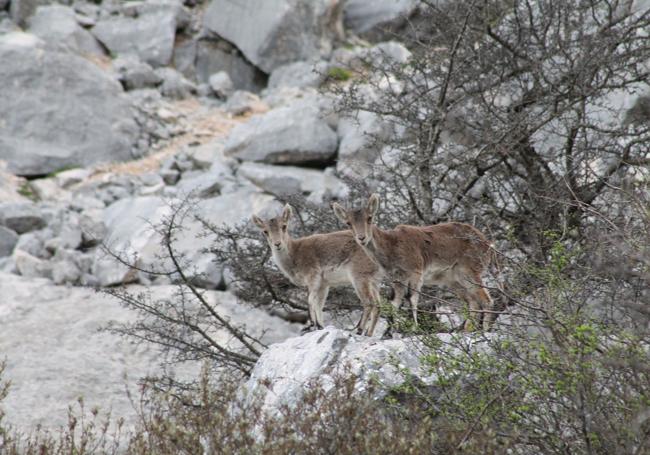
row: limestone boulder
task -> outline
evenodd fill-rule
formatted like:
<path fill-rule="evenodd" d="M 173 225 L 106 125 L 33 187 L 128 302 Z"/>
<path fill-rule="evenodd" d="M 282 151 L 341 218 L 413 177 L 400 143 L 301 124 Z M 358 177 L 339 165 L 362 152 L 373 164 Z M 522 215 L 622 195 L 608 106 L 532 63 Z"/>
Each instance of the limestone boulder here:
<path fill-rule="evenodd" d="M 0 124 L 0 150 L 8 165 L 8 171 L 14 174 L 30 176 L 47 174 L 62 168 L 133 159 L 132 151 L 137 143 L 139 128 L 134 120 L 134 109 L 124 96 L 122 88 L 116 80 L 93 63 L 77 55 L 48 48 L 45 43 L 30 34 L 15 32 L 0 36 L 0 61 L 12 63 L 0 66 L 0 110 L 3 114 Z"/>
<path fill-rule="evenodd" d="M 274 164 L 303 164 L 326 163 L 332 160 L 336 154 L 337 144 L 337 136 L 322 117 L 318 106 L 310 100 L 306 102 L 299 101 L 270 111 L 264 114 L 254 116 L 247 122 L 239 125 L 232 130 L 226 142 L 224 152 L 226 156 L 231 156 L 243 161 L 253 161 Z"/>
<path fill-rule="evenodd" d="M 232 43 L 240 49 L 247 59 L 264 72 L 269 73 L 277 67 L 291 62 L 316 58 L 331 51 L 332 41 L 341 35 L 342 31 L 341 3 L 337 0 L 315 0 L 307 2 L 300 0 L 266 0 L 262 2 L 254 0 L 242 0 L 235 2 L 227 0 L 212 0 L 204 16 L 204 27 Z"/>

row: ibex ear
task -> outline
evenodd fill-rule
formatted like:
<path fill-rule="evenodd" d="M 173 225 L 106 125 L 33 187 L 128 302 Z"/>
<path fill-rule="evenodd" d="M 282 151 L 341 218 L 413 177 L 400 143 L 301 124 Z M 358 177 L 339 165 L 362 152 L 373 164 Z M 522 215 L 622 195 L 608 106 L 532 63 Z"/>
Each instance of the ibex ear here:
<path fill-rule="evenodd" d="M 288 204 L 287 203 L 284 207 L 282 214 L 282 222 L 287 223 L 291 217 L 292 217 L 293 213 L 292 207 Z"/>
<path fill-rule="evenodd" d="M 341 222 L 345 223 L 347 222 L 346 213 L 342 206 L 334 201 L 332 208 L 334 212 L 337 217 Z"/>
<path fill-rule="evenodd" d="M 375 215 L 379 207 L 379 196 L 377 193 L 373 193 L 370 197 L 368 201 L 367 208 L 368 212 L 373 216 Z"/>
<path fill-rule="evenodd" d="M 252 220 L 259 228 L 264 229 L 265 226 L 263 220 L 256 216 L 256 215 L 252 215 Z"/>

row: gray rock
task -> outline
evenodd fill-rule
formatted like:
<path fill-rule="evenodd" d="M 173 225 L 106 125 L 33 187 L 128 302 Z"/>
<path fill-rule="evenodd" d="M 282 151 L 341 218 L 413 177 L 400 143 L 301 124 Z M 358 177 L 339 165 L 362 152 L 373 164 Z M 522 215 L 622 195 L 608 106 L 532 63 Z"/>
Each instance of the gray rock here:
<path fill-rule="evenodd" d="M 311 105 L 319 110 L 321 118 L 326 121 L 327 125 L 334 130 L 338 128 L 339 117 L 334 108 L 334 98 L 330 95 L 323 95 L 313 88 L 280 87 L 266 92 L 263 100 L 271 109 L 275 109 L 279 107 L 301 104 Z"/>
<path fill-rule="evenodd" d="M 192 196 L 200 198 L 205 198 L 218 196 L 222 187 L 224 182 L 223 175 L 217 172 L 192 171 L 192 172 L 184 173 L 181 179 L 176 185 L 178 193 L 181 198 L 191 194 Z"/>
<path fill-rule="evenodd" d="M 76 284 L 81 280 L 82 274 L 78 267 L 73 262 L 66 260 L 53 262 L 52 269 L 52 281 L 56 284 Z"/>
<path fill-rule="evenodd" d="M 310 194 L 316 202 L 334 198 L 343 199 L 348 195 L 347 187 L 337 178 L 327 172 L 290 166 L 279 166 L 257 163 L 245 162 L 237 169 L 237 175 L 247 179 L 260 188 L 274 195 Z"/>
<path fill-rule="evenodd" d="M 197 80 L 204 83 L 208 83 L 211 75 L 220 71 L 226 71 L 233 82 L 235 89 L 256 92 L 260 91 L 266 84 L 266 76 L 261 71 L 244 59 L 240 52 L 230 44 L 224 41 L 207 40 L 202 39 L 196 44 L 195 69 Z"/>
<path fill-rule="evenodd" d="M 418 4 L 418 0 L 346 0 L 344 6 L 344 21 L 346 28 L 350 29 L 357 34 L 368 32 L 374 28 L 384 26 L 391 24 L 399 24 L 414 11 Z"/>
<path fill-rule="evenodd" d="M 232 156 L 240 160 L 264 162 L 274 164 L 291 164 L 322 163 L 327 162 L 333 158 L 336 152 L 337 140 L 336 134 L 320 116 L 319 108 L 312 103 L 297 102 L 290 105 L 275 109 L 265 114 L 253 116 L 248 122 L 239 125 L 232 130 L 226 142 L 224 152 L 226 156 Z"/>
<path fill-rule="evenodd" d="M 323 82 L 327 75 L 327 63 L 324 61 L 319 61 L 315 63 L 301 61 L 280 66 L 273 71 L 269 78 L 268 85 L 269 89 L 281 87 L 291 87 L 302 88 L 309 87 L 318 88 Z"/>
<path fill-rule="evenodd" d="M 44 217 L 35 204 L 31 203 L 0 203 L 0 225 L 4 226 L 20 234 L 43 228 L 46 224 Z"/>
<path fill-rule="evenodd" d="M 179 180 L 182 174 L 176 169 L 161 169 L 159 173 L 164 182 L 168 185 L 175 185 Z"/>
<path fill-rule="evenodd" d="M 142 62 L 136 57 L 132 55 L 128 55 L 123 57 L 119 57 L 112 62 L 113 67 L 119 75 L 119 79 L 123 86 L 128 90 L 140 89 L 150 87 L 156 87 L 162 82 L 162 78 L 157 74 L 149 64 Z"/>
<path fill-rule="evenodd" d="M 83 234 L 80 217 L 75 214 L 67 217 L 64 224 L 61 226 L 57 237 L 59 241 L 59 246 L 57 250 L 61 248 L 75 250 L 82 246 L 83 238 Z"/>
<path fill-rule="evenodd" d="M 45 41 L 50 43 L 59 44 L 74 52 L 91 55 L 103 56 L 105 53 L 102 47 L 92 34 L 78 24 L 73 8 L 61 5 L 38 6 L 35 14 L 29 19 L 29 31 Z"/>
<path fill-rule="evenodd" d="M 196 169 L 208 169 L 215 163 L 222 163 L 227 174 L 232 175 L 232 170 L 230 169 L 236 162 L 235 160 L 226 158 L 223 153 L 224 145 L 223 140 L 219 138 L 210 142 L 195 147 L 191 147 L 186 150 L 187 155 L 194 163 Z"/>
<path fill-rule="evenodd" d="M 377 398 L 381 398 L 389 389 L 403 383 L 406 379 L 403 371 L 408 371 L 411 379 L 418 380 L 430 385 L 435 379 L 426 369 L 422 368 L 419 359 L 423 354 L 423 347 L 411 340 L 381 340 L 353 335 L 348 332 L 332 327 L 325 328 L 270 346 L 262 355 L 256 364 L 247 383 L 242 388 L 243 396 L 250 400 L 261 400 L 262 411 L 275 415 L 283 405 L 292 407 L 298 404 L 306 391 L 317 383 L 321 385 L 326 392 L 334 386 L 336 376 L 344 371 L 355 378 L 355 390 L 359 392 L 365 390 L 371 382 L 379 386 L 376 390 Z M 440 334 L 442 341 L 449 341 L 452 335 Z"/>
<path fill-rule="evenodd" d="M 141 377 L 160 374 L 161 353 L 150 345 L 137 345 L 111 332 L 97 330 L 109 323 L 134 323 L 138 314 L 120 305 L 119 301 L 105 294 L 78 287 L 56 286 L 44 279 L 29 279 L 0 272 L 0 293 L 3 297 L 0 307 L 0 344 L 7 359 L 6 377 L 12 379 L 11 393 L 3 401 L 4 423 L 26 432 L 31 432 L 38 425 L 48 428 L 56 428 L 67 425 L 67 407 L 82 395 L 87 409 L 96 408 L 126 418 L 125 427 L 130 428 L 139 421 L 138 415 L 124 389 L 135 390 Z M 209 291 L 204 294 L 209 302 L 234 324 L 245 325 L 247 331 L 267 344 L 277 342 L 296 334 L 301 327 L 268 315 L 265 311 L 240 304 L 231 293 Z M 163 286 L 147 289 L 140 285 L 126 289 L 133 294 L 150 292 L 154 300 L 173 300 L 177 287 Z M 188 379 L 196 377 L 201 366 L 190 362 L 184 366 L 173 366 L 175 374 L 179 379 Z M 236 348 L 235 341 L 229 340 L 226 333 L 212 332 L 220 342 Z"/>
<path fill-rule="evenodd" d="M 135 17 L 113 16 L 100 20 L 92 30 L 95 37 L 107 47 L 112 54 L 119 56 L 126 54 L 136 55 L 143 61 L 153 66 L 166 66 L 171 62 L 174 46 L 176 30 L 185 25 L 187 18 L 181 3 L 176 1 L 169 1 L 155 0 L 146 2 L 133 2 Z"/>
<path fill-rule="evenodd" d="M 183 99 L 190 96 L 194 93 L 196 93 L 196 86 L 179 72 L 172 68 L 157 68 L 154 73 L 163 81 L 160 87 L 161 95 L 176 99 Z"/>
<path fill-rule="evenodd" d="M 360 111 L 355 118 L 345 117 L 341 118 L 338 127 L 338 134 L 340 138 L 337 167 L 338 171 L 353 177 L 364 177 L 368 175 L 380 152 L 381 146 L 374 143 L 375 138 L 387 140 L 393 130 L 390 125 L 380 119 L 376 114 L 366 111 Z"/>
<path fill-rule="evenodd" d="M 20 236 L 14 250 L 20 250 L 28 253 L 33 256 L 43 259 L 49 259 L 52 255 L 44 248 L 44 242 L 41 235 L 37 232 L 30 232 Z"/>
<path fill-rule="evenodd" d="M 88 209 L 82 213 L 79 219 L 79 224 L 82 234 L 82 246 L 87 248 L 98 245 L 104 238 L 106 236 L 107 230 L 102 218 L 102 210 L 98 209 Z"/>
<path fill-rule="evenodd" d="M 15 264 L 15 260 L 12 255 L 7 257 L 1 258 L 0 259 L 0 274 L 1 272 L 5 273 L 18 275 L 19 273 L 17 269 Z"/>
<path fill-rule="evenodd" d="M 182 73 L 186 77 L 190 79 L 196 79 L 197 40 L 193 39 L 181 35 L 177 35 L 174 48 L 172 60 L 173 67 Z"/>
<path fill-rule="evenodd" d="M 387 60 L 403 64 L 408 62 L 412 54 L 403 44 L 395 41 L 389 41 L 380 43 L 367 50 L 367 55 L 374 60 L 378 65 Z"/>
<path fill-rule="evenodd" d="M 162 178 L 159 174 L 150 173 L 139 176 L 139 180 L 142 185 L 139 190 L 139 194 L 144 196 L 147 195 L 156 195 L 161 193 L 165 185 L 165 183 Z"/>
<path fill-rule="evenodd" d="M 70 200 L 71 196 L 70 192 L 60 187 L 54 178 L 43 178 L 29 181 L 29 185 L 35 196 L 35 200 L 42 201 L 57 201 L 61 202 Z"/>
<path fill-rule="evenodd" d="M 74 185 L 82 182 L 92 175 L 92 171 L 88 169 L 75 168 L 59 172 L 53 178 L 60 187 L 65 189 L 69 188 Z"/>
<path fill-rule="evenodd" d="M 11 255 L 18 241 L 19 236 L 16 232 L 3 226 L 0 226 L 0 257 L 5 257 Z"/>
<path fill-rule="evenodd" d="M 107 230 L 104 239 L 107 248 L 115 254 L 123 255 L 128 260 L 134 260 L 134 255 L 140 254 L 156 235 L 151 225 L 160 222 L 169 212 L 169 208 L 162 199 L 155 197 L 124 198 L 108 206 L 104 211 L 102 221 Z M 137 280 L 137 274 L 102 250 L 97 250 L 97 255 L 91 272 L 98 280 L 101 286 L 105 286 L 131 282 Z M 136 261 L 138 265 L 146 266 L 147 264 Z"/>
<path fill-rule="evenodd" d="M 132 107 L 123 96 L 121 86 L 97 66 L 82 57 L 73 54 L 46 49 L 45 44 L 32 35 L 23 33 L 11 33 L 6 35 L 0 35 L 0 61 L 11 61 L 12 65 L 0 65 L 0 109 L 3 113 L 3 120 L 0 126 L 0 148 L 3 157 L 7 162 L 9 171 L 17 175 L 43 175 L 69 166 L 86 166 L 97 163 L 132 159 L 131 151 L 136 142 L 139 129 L 134 120 Z"/>
<path fill-rule="evenodd" d="M 315 0 L 308 2 L 300 0 L 268 0 L 261 2 L 254 0 L 241 0 L 237 2 L 226 0 L 213 0 L 204 15 L 204 27 L 235 44 L 252 63 L 267 73 L 284 64 L 300 60 L 309 60 L 330 52 L 332 40 L 340 36 L 342 31 L 341 22 L 341 5 L 338 0 Z"/>
<path fill-rule="evenodd" d="M 209 84 L 212 90 L 217 97 L 224 99 L 228 98 L 232 93 L 234 89 L 234 85 L 227 72 L 221 71 L 210 76 L 209 80 Z"/>
<path fill-rule="evenodd" d="M 182 230 L 173 245 L 176 251 L 183 256 L 186 264 L 185 274 L 196 277 L 195 282 L 206 288 L 216 288 L 222 283 L 222 265 L 215 264 L 213 255 L 202 252 L 215 240 L 209 237 L 201 237 L 197 235 L 205 231 L 204 225 L 195 218 L 199 215 L 214 225 L 228 224 L 233 225 L 247 218 L 265 204 L 269 203 L 272 198 L 249 188 L 225 195 L 196 201 L 194 208 L 183 220 Z M 139 197 L 120 200 L 107 208 L 104 213 L 104 221 L 108 229 L 105 242 L 114 253 L 118 253 L 134 261 L 138 267 L 169 271 L 173 270 L 170 261 L 159 257 L 165 254 L 161 249 L 159 237 L 152 228 L 170 214 L 172 209 L 163 199 L 152 197 Z M 138 280 L 138 275 L 98 249 L 91 273 L 99 280 L 100 285 L 104 286 Z"/>
<path fill-rule="evenodd" d="M 86 211 L 99 210 L 103 209 L 105 205 L 101 200 L 95 197 L 77 194 L 75 196 L 70 202 L 70 208 L 75 211 L 80 212 L 86 213 Z"/>
<path fill-rule="evenodd" d="M 260 100 L 259 96 L 249 92 L 241 90 L 236 90 L 226 103 L 224 107 L 227 112 L 235 116 L 243 115 L 250 112 L 260 109 L 265 109 L 266 105 Z"/>
<path fill-rule="evenodd" d="M 14 251 L 13 256 L 16 267 L 20 275 L 30 278 L 52 278 L 53 264 L 38 258 L 20 249 L 16 248 Z"/>

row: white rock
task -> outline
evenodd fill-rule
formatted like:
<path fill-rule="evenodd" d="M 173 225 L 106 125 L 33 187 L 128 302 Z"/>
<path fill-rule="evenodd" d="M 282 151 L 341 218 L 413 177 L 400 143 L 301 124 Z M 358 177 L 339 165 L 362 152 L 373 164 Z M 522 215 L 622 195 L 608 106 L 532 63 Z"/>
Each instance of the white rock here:
<path fill-rule="evenodd" d="M 231 156 L 244 161 L 255 161 L 276 164 L 293 164 L 320 163 L 329 161 L 335 156 L 338 141 L 336 135 L 328 125 L 321 117 L 318 104 L 310 102 L 297 102 L 275 109 L 264 114 L 254 116 L 247 122 L 239 125 L 232 130 L 226 142 L 224 152 L 226 156 Z"/>
<path fill-rule="evenodd" d="M 35 204 L 30 202 L 24 203 L 0 203 L 0 224 L 20 234 L 43 228 L 46 224 L 43 214 Z"/>
<path fill-rule="evenodd" d="M 317 202 L 334 198 L 343 199 L 349 194 L 346 185 L 330 173 L 321 171 L 290 166 L 280 166 L 257 163 L 245 162 L 238 168 L 237 175 L 247 179 L 257 186 L 274 195 L 311 194 Z"/>
<path fill-rule="evenodd" d="M 0 272 L 0 293 L 3 297 L 0 309 L 0 344 L 3 348 L 2 356 L 7 359 L 7 370 L 4 378 L 12 381 L 9 395 L 3 402 L 3 411 L 7 412 L 3 422 L 13 425 L 22 432 L 29 433 L 39 424 L 54 430 L 67 424 L 67 407 L 75 404 L 78 397 L 83 397 L 87 409 L 99 406 L 102 416 L 110 410 L 114 418 L 126 418 L 126 430 L 131 430 L 137 419 L 136 412 L 124 388 L 138 395 L 137 381 L 144 376 L 158 373 L 161 356 L 155 346 L 135 345 L 129 340 L 98 329 L 110 322 L 134 322 L 136 314 L 125 308 L 116 300 L 91 289 L 57 286 L 44 279 L 28 279 Z M 235 297 L 226 292 L 206 292 L 206 298 L 223 314 L 236 324 L 245 324 L 250 333 L 258 335 L 265 331 L 264 340 L 268 343 L 280 341 L 297 333 L 300 327 L 270 316 L 263 311 L 238 304 Z M 174 286 L 159 286 L 149 289 L 155 299 L 171 298 L 178 289 Z M 194 378 L 200 365 L 189 364 L 172 368 L 182 378 Z M 226 334 L 214 333 L 218 340 L 233 343 Z M 145 291 L 144 287 L 130 287 L 130 291 L 136 293 Z"/>
<path fill-rule="evenodd" d="M 165 66 L 171 62 L 173 52 L 175 36 L 177 28 L 181 27 L 187 22 L 187 14 L 180 1 L 171 1 L 151 0 L 147 2 L 133 2 L 136 17 L 113 16 L 100 20 L 91 32 L 114 54 L 120 56 L 128 54 L 136 55 L 143 61 L 153 66 Z"/>
<path fill-rule="evenodd" d="M 401 22 L 403 18 L 408 16 L 417 6 L 417 0 L 346 0 L 344 8 L 344 19 L 346 27 L 357 33 L 362 33 L 367 32 L 376 27 L 391 22 Z"/>
<path fill-rule="evenodd" d="M 209 80 L 209 84 L 212 90 L 217 97 L 224 99 L 228 98 L 232 93 L 234 89 L 234 85 L 228 73 L 224 71 L 221 71 L 210 76 Z"/>
<path fill-rule="evenodd" d="M 3 226 L 0 226 L 0 257 L 5 257 L 11 255 L 16 244 L 17 244 L 19 236 L 16 232 Z"/>
<path fill-rule="evenodd" d="M 430 383 L 435 379 L 422 370 L 419 359 L 423 352 L 410 340 L 383 340 L 358 336 L 330 326 L 271 346 L 264 353 L 256 364 L 249 380 L 242 389 L 245 396 L 252 400 L 262 400 L 262 410 L 271 414 L 276 414 L 282 405 L 294 406 L 299 403 L 305 391 L 316 383 L 320 383 L 326 391 L 334 385 L 334 379 L 337 374 L 349 373 L 356 378 L 355 390 L 364 390 L 370 381 L 388 388 L 396 386 L 404 382 L 404 376 L 400 372 L 397 365 L 407 369 L 425 383 Z M 386 393 L 379 386 L 378 394 Z"/>
<path fill-rule="evenodd" d="M 92 34 L 82 27 L 77 22 L 76 15 L 73 9 L 69 7 L 61 5 L 38 6 L 35 14 L 29 19 L 29 31 L 44 40 L 53 44 L 61 45 L 74 52 L 86 55 L 104 56 L 105 52 L 99 43 Z"/>
<path fill-rule="evenodd" d="M 314 63 L 301 61 L 284 65 L 277 68 L 270 74 L 268 85 L 269 89 L 280 87 L 293 87 L 300 88 L 311 87 L 316 88 L 320 86 L 327 76 L 327 63 L 321 60 Z"/>
<path fill-rule="evenodd" d="M 88 169 L 76 168 L 62 171 L 57 173 L 54 178 L 57 183 L 63 188 L 69 188 L 74 185 L 82 182 L 88 178 L 92 173 L 92 171 Z"/>
<path fill-rule="evenodd" d="M 340 138 L 337 170 L 352 177 L 366 177 L 369 173 L 379 155 L 381 148 L 381 143 L 389 138 L 393 131 L 390 124 L 381 120 L 376 114 L 366 111 L 359 111 L 355 118 L 347 117 L 341 118 L 338 127 L 338 134 Z M 381 142 L 378 146 L 373 142 L 377 139 Z"/>
<path fill-rule="evenodd" d="M 20 249 L 16 248 L 14 251 L 13 256 L 17 270 L 23 276 L 29 278 L 51 278 L 53 265 L 47 261 L 38 258 Z"/>
<path fill-rule="evenodd" d="M 330 52 L 332 40 L 340 36 L 342 27 L 338 0 L 311 0 L 307 5 L 301 0 L 266 0 L 262 2 L 255 0 L 241 0 L 234 2 L 227 0 L 212 0 L 204 16 L 204 27 L 236 45 L 251 62 L 267 73 L 283 64 L 300 60 L 308 60 Z"/>
<path fill-rule="evenodd" d="M 258 110 L 267 110 L 268 106 L 262 102 L 258 96 L 252 93 L 242 90 L 237 90 L 230 97 L 224 107 L 227 112 L 233 115 L 237 116 Z"/>

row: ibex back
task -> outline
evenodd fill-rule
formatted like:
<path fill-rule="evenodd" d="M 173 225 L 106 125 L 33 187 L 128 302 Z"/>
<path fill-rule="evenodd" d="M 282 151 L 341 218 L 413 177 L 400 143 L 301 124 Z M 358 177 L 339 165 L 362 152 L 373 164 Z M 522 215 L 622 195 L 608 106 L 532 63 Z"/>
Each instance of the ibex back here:
<path fill-rule="evenodd" d="M 465 330 L 480 328 L 481 320 L 486 328 L 490 327 L 495 317 L 491 298 L 482 281 L 482 275 L 491 261 L 493 250 L 483 234 L 476 228 L 467 224 L 452 222 L 422 227 L 406 225 L 399 225 L 393 230 L 382 230 L 373 223 L 379 206 L 379 197 L 374 193 L 363 208 L 346 210 L 338 204 L 333 204 L 333 209 L 338 218 L 350 227 L 357 242 L 374 262 L 379 265 L 392 284 L 395 291 L 392 305 L 398 309 L 405 294 L 409 298 L 415 323 L 417 324 L 417 309 L 420 292 L 424 284 L 444 285 L 448 287 L 469 304 L 469 316 L 465 324 Z M 489 310 L 486 317 L 482 318 L 484 310 Z"/>
<path fill-rule="evenodd" d="M 296 239 L 291 238 L 288 225 L 292 214 L 292 206 L 286 205 L 281 215 L 265 221 L 256 216 L 251 217 L 256 225 L 262 229 L 271 250 L 275 263 L 285 276 L 295 285 L 307 287 L 309 313 L 312 324 L 317 328 L 323 328 L 323 309 L 330 287 L 351 285 L 363 304 L 363 314 L 357 330 L 361 334 L 371 336 L 375 325 L 370 323 L 375 313 L 379 312 L 378 308 L 380 296 L 379 287 L 381 280 L 380 268 L 368 258 L 362 249 L 355 241 L 351 231 L 341 231 L 324 234 L 318 234 Z"/>

